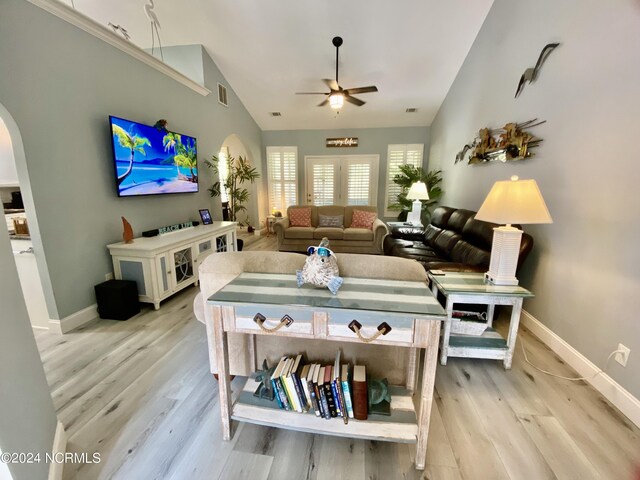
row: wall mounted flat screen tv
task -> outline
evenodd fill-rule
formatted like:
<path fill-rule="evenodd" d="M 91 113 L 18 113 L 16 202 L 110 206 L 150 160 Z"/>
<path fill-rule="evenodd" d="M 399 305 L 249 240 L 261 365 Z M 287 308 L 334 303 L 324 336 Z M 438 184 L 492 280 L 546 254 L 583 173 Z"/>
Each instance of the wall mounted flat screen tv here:
<path fill-rule="evenodd" d="M 195 138 L 174 132 L 159 130 L 153 127 L 116 117 L 109 116 L 118 193 L 119 197 L 130 196 L 198 192 L 197 155 L 197 143 Z"/>

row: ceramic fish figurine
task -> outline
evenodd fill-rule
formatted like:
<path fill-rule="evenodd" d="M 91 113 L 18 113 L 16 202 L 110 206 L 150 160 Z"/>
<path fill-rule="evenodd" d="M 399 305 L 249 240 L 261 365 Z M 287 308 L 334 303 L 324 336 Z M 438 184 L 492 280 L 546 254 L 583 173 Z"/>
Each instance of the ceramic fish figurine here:
<path fill-rule="evenodd" d="M 309 255 L 302 270 L 297 270 L 297 284 L 300 288 L 304 283 L 309 283 L 318 286 L 326 287 L 335 295 L 338 291 L 344 280 L 339 276 L 339 272 L 337 262 L 335 255 L 328 247 L 329 241 L 325 236 L 318 247 L 310 246 L 307 251 Z"/>

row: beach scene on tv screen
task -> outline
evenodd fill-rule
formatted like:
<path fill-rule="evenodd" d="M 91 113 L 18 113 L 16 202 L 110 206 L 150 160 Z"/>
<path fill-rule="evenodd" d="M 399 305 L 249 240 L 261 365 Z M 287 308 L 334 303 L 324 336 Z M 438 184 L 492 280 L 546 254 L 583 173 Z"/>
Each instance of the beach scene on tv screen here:
<path fill-rule="evenodd" d="M 192 192 L 198 192 L 197 157 L 196 138 L 162 130 L 119 118 L 111 117 L 111 123 L 113 146 L 117 175 L 118 192 L 120 196 L 128 196 Z"/>

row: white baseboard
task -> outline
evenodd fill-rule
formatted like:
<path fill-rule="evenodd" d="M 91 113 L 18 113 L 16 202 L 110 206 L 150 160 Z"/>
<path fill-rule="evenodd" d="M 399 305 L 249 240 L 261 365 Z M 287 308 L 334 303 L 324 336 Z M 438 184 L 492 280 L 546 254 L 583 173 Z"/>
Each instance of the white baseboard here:
<path fill-rule="evenodd" d="M 97 304 L 94 304 L 60 320 L 49 319 L 49 323 L 52 330 L 61 334 L 67 333 L 94 320 L 98 317 Z"/>
<path fill-rule="evenodd" d="M 66 453 L 67 438 L 63 424 L 58 421 L 54 438 L 52 449 L 52 454 L 55 455 L 61 453 Z M 63 476 L 63 472 L 64 462 L 52 462 L 49 469 L 48 480 L 62 480 Z"/>
<path fill-rule="evenodd" d="M 640 427 L 640 400 L 634 396 L 609 376 L 605 373 L 591 377 L 600 369 L 588 359 L 529 313 L 522 310 L 522 324 L 544 343 L 563 360 L 577 371 L 582 376 L 591 378 L 587 381 L 637 426 Z"/>

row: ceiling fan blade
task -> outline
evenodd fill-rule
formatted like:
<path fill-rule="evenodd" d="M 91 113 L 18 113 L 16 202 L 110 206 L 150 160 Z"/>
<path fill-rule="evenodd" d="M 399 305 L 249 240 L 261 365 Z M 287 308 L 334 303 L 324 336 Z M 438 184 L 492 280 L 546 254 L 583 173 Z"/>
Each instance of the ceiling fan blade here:
<path fill-rule="evenodd" d="M 329 79 L 322 79 L 323 82 L 332 90 L 339 90 L 339 86 L 337 82 L 335 80 Z"/>
<path fill-rule="evenodd" d="M 294 94 L 299 95 L 330 95 L 330 93 L 322 92 L 297 92 Z"/>
<path fill-rule="evenodd" d="M 378 90 L 376 86 L 367 86 L 369 87 L 365 87 L 351 88 L 343 91 L 347 94 L 358 94 L 363 93 L 378 92 Z"/>
<path fill-rule="evenodd" d="M 329 99 L 328 98 L 326 99 L 322 102 L 319 105 L 318 103 L 318 107 L 322 107 L 328 104 L 329 103 Z"/>
<path fill-rule="evenodd" d="M 361 106 L 365 104 L 366 102 L 363 101 L 349 95 L 345 95 L 344 97 L 345 101 L 346 101 L 353 104 L 357 106 Z"/>

